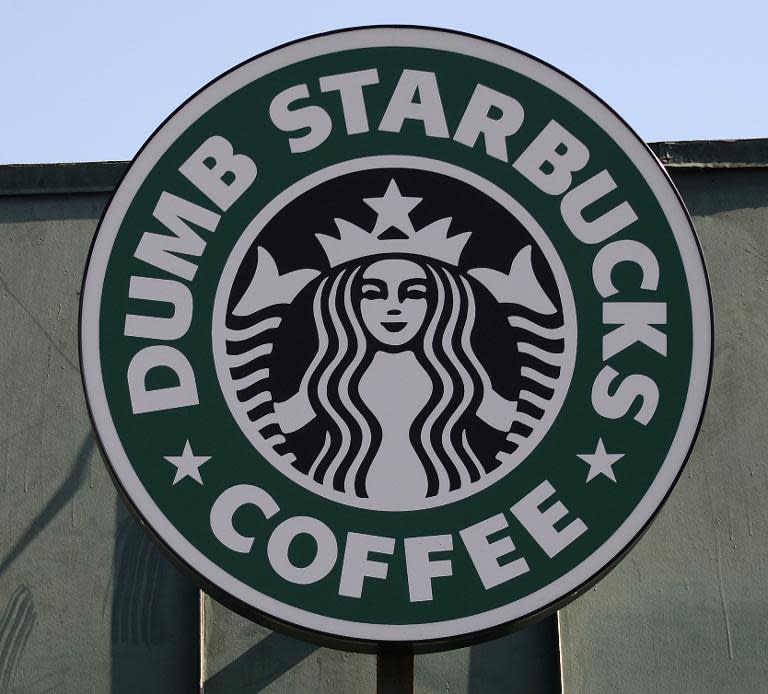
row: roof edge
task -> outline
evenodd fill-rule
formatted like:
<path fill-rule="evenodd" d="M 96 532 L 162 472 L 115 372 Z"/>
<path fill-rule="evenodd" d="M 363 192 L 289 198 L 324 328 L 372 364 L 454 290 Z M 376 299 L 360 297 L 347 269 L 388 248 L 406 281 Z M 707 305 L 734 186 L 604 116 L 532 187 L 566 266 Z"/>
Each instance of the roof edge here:
<path fill-rule="evenodd" d="M 671 141 L 648 144 L 651 149 L 665 166 L 671 169 L 687 168 L 700 169 L 768 168 L 768 138 L 755 138 L 753 139 Z"/>
<path fill-rule="evenodd" d="M 0 196 L 8 196 L 86 193 L 111 193 L 118 184 L 128 167 L 129 162 L 119 161 L 100 162 L 25 164 L 0 165 Z"/>
<path fill-rule="evenodd" d="M 130 162 L 122 161 L 21 164 L 0 165 L 0 196 L 8 196 L 85 193 L 111 193 L 120 181 Z M 768 168 L 768 138 L 752 139 L 672 141 L 649 143 L 651 149 L 665 167 L 671 170 L 738 169 Z"/>

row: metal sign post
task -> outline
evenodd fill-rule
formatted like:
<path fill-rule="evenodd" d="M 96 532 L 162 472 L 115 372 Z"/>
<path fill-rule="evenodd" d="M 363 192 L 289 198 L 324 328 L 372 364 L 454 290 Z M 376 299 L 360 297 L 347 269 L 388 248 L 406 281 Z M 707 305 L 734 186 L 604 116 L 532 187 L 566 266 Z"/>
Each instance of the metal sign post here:
<path fill-rule="evenodd" d="M 377 694 L 413 694 L 415 684 L 414 657 L 413 653 L 380 653 L 377 657 Z"/>

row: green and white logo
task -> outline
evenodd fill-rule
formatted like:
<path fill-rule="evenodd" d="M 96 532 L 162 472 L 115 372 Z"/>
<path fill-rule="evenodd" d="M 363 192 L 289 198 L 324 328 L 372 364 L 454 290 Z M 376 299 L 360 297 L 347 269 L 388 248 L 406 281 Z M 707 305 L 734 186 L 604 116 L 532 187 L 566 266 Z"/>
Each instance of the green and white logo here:
<path fill-rule="evenodd" d="M 140 151 L 108 206 L 93 244 L 83 290 L 81 345 L 84 382 L 93 422 L 119 488 L 153 534 L 219 598 L 257 619 L 302 630 L 354 649 L 402 642 L 429 649 L 489 635 L 552 610 L 591 585 L 633 545 L 668 495 L 692 446 L 706 399 L 711 358 L 711 306 L 702 257 L 688 217 L 665 173 L 646 147 L 611 110 L 574 81 L 527 55 L 475 37 L 422 28 L 367 28 L 310 38 L 258 56 L 212 82 L 174 113 Z"/>

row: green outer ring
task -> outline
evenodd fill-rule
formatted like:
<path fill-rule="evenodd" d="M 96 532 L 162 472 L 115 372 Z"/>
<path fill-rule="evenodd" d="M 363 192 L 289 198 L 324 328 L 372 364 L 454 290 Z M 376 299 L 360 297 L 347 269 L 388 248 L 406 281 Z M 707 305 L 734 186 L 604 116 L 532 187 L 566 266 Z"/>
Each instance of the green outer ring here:
<path fill-rule="evenodd" d="M 416 635 L 407 641 L 371 639 L 321 631 L 292 623 L 288 620 L 266 614 L 226 593 L 197 572 L 174 551 L 156 529 L 149 527 L 135 500 L 130 498 L 116 470 L 107 465 L 119 490 L 141 522 L 171 555 L 194 574 L 212 593 L 237 610 L 272 626 L 281 626 L 295 633 L 333 645 L 355 648 L 359 650 L 375 650 L 379 648 L 408 645 L 420 650 L 432 650 L 448 646 L 453 647 L 495 636 L 504 631 L 549 613 L 572 599 L 592 585 L 624 556 L 644 532 L 668 496 L 690 453 L 690 449 L 700 426 L 704 405 L 711 381 L 712 303 L 700 248 L 689 218 L 678 193 L 664 171 L 663 176 L 689 226 L 701 267 L 703 286 L 709 307 L 708 344 L 704 346 L 706 352 L 707 382 L 700 399 L 701 406 L 690 442 L 671 483 L 644 524 L 619 552 L 588 578 L 559 598 L 509 622 L 500 623 L 481 629 L 467 631 L 459 635 L 420 638 Z M 93 257 L 98 245 L 98 232 L 89 251 L 87 268 L 83 282 L 83 300 L 80 311 L 81 325 L 80 338 L 82 370 L 89 412 L 95 428 L 100 447 L 107 458 L 103 435 L 96 426 L 100 413 L 95 410 L 89 385 L 91 380 L 86 372 L 88 347 L 83 334 L 88 331 L 82 316 L 90 299 L 87 292 L 92 271 Z M 368 30 L 395 29 L 403 33 L 426 30 L 438 34 L 475 39 L 489 45 L 501 47 L 535 62 L 559 75 L 563 73 L 528 55 L 499 43 L 462 33 L 418 27 L 367 27 Z M 103 228 L 114 200 L 123 186 L 123 182 L 130 177 L 132 168 L 160 130 L 182 109 L 221 77 L 201 89 L 174 112 L 155 132 L 137 154 L 106 208 L 99 225 L 99 232 Z M 650 158 L 656 160 L 651 152 L 614 112 L 584 87 L 567 78 L 609 112 L 642 147 Z M 258 58 L 303 42 L 328 36 L 341 36 L 357 29 L 348 29 L 341 32 L 332 32 L 289 43 L 262 54 Z M 221 76 L 227 75 L 252 61 L 248 60 Z"/>

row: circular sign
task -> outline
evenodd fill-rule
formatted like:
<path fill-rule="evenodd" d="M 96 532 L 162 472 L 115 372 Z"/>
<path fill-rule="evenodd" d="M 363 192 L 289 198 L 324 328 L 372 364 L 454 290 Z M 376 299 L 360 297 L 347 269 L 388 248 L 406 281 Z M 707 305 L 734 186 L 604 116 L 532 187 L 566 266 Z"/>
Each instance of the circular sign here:
<path fill-rule="evenodd" d="M 137 155 L 101 219 L 84 280 L 81 322 L 82 373 L 93 424 L 118 487 L 152 534 L 224 602 L 256 619 L 350 648 L 368 649 L 403 643 L 422 649 L 451 646 L 491 636 L 563 605 L 605 573 L 637 540 L 672 489 L 697 433 L 708 389 L 712 343 L 711 303 L 701 254 L 687 213 L 660 165 L 636 135 L 596 97 L 555 69 L 513 49 L 471 36 L 433 29 L 384 27 L 349 30 L 302 40 L 250 60 L 209 84 L 168 119 Z"/>

